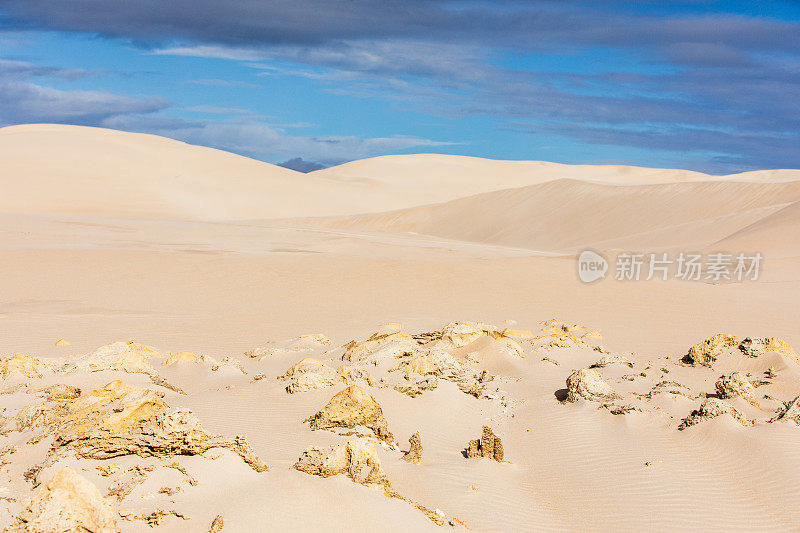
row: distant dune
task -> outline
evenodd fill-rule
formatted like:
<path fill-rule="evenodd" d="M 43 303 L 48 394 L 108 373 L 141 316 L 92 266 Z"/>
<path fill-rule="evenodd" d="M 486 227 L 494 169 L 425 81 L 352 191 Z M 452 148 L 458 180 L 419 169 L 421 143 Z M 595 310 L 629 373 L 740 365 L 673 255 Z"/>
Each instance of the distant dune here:
<path fill-rule="evenodd" d="M 377 214 L 314 220 L 307 223 L 335 228 L 387 232 L 412 232 L 460 240 L 495 244 L 553 252 L 572 252 L 588 247 L 602 249 L 619 248 L 648 250 L 678 246 L 703 248 L 746 227 L 750 233 L 776 231 L 775 240 L 782 245 L 795 242 L 790 233 L 800 228 L 800 217 L 781 216 L 778 212 L 793 202 L 795 211 L 800 197 L 800 181 L 776 183 L 729 182 L 725 181 L 676 183 L 636 186 L 612 186 L 569 180 L 558 180 L 531 186 L 476 195 L 441 204 Z M 757 247 L 765 238 L 759 235 L 748 245 Z"/>
<path fill-rule="evenodd" d="M 418 155 L 377 157 L 305 174 L 218 150 L 195 146 L 157 136 L 86 127 L 55 125 L 25 125 L 0 128 L 0 184 L 4 193 L 0 198 L 0 212 L 45 215 L 70 215 L 201 220 L 231 220 L 346 215 L 387 211 L 443 202 L 481 193 L 542 183 L 563 178 L 613 185 L 716 180 L 783 181 L 800 178 L 800 171 L 764 171 L 723 178 L 688 171 L 612 166 L 574 166 L 540 162 L 497 161 L 467 157 L 422 154 Z"/>

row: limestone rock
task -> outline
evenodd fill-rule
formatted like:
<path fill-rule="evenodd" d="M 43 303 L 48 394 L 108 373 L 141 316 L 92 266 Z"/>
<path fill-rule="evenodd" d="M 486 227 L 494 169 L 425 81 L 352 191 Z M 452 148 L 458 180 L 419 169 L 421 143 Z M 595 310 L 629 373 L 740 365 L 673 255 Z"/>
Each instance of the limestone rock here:
<path fill-rule="evenodd" d="M 741 341 L 738 347 L 742 353 L 750 357 L 758 357 L 768 352 L 773 351 L 781 354 L 795 361 L 800 363 L 800 359 L 794 349 L 788 343 L 781 339 L 776 337 L 771 337 L 760 339 L 754 339 L 747 337 Z"/>
<path fill-rule="evenodd" d="M 518 340 L 531 340 L 534 338 L 533 334 L 530 330 L 526 330 L 512 329 L 507 328 L 501 331 L 501 335 L 504 337 L 510 338 Z"/>
<path fill-rule="evenodd" d="M 478 457 L 485 457 L 500 462 L 504 461 L 504 451 L 501 439 L 494 434 L 491 428 L 487 426 L 483 426 L 482 437 L 478 440 L 471 440 L 468 445 L 467 452 L 467 457 L 471 458 Z"/>
<path fill-rule="evenodd" d="M 683 360 L 686 363 L 694 365 L 712 366 L 718 357 L 724 350 L 738 345 L 743 340 L 739 337 L 726 334 L 718 334 L 690 348 Z"/>
<path fill-rule="evenodd" d="M 422 461 L 422 447 L 419 432 L 415 432 L 409 439 L 410 447 L 409 451 L 404 453 L 402 459 L 411 464 L 420 464 Z"/>
<path fill-rule="evenodd" d="M 73 450 L 80 458 L 105 459 L 126 455 L 138 455 L 142 457 L 167 457 L 177 455 L 197 455 L 213 448 L 226 448 L 237 454 L 258 473 L 268 469 L 256 456 L 245 439 L 238 436 L 231 440 L 207 434 L 196 417 L 190 411 L 179 409 L 170 409 L 156 392 L 126 384 L 120 381 L 114 381 L 102 388 L 85 394 L 68 406 L 69 411 L 58 423 L 53 446 L 54 452 Z"/>
<path fill-rule="evenodd" d="M 387 426 L 387 422 L 383 415 L 382 407 L 372 396 L 359 386 L 352 385 L 334 395 L 325 407 L 307 420 L 313 430 L 336 428 L 354 428 L 358 426 L 364 426 L 372 430 L 375 435 L 382 440 L 391 443 L 394 439 Z"/>
<path fill-rule="evenodd" d="M 355 482 L 364 485 L 389 485 L 388 479 L 382 468 L 373 443 L 366 436 L 349 440 L 347 443 L 326 448 L 308 447 L 293 468 L 306 473 L 323 477 L 328 477 L 343 474 Z"/>
<path fill-rule="evenodd" d="M 223 515 L 217 515 L 212 522 L 209 528 L 209 533 L 219 533 L 223 530 L 224 524 Z"/>
<path fill-rule="evenodd" d="M 163 362 L 162 361 L 162 366 L 171 366 L 178 363 L 187 362 L 193 363 L 199 361 L 200 359 L 197 354 L 190 352 L 178 352 L 170 354 L 168 358 Z"/>
<path fill-rule="evenodd" d="M 38 489 L 24 510 L 17 518 L 17 523 L 8 530 L 42 533 L 79 533 L 83 532 L 100 533 L 115 533 L 119 531 L 116 524 L 117 514 L 113 503 L 103 498 L 96 486 L 70 468 L 64 468 L 55 475 L 52 480 Z"/>
<path fill-rule="evenodd" d="M 591 401 L 606 402 L 622 398 L 613 389 L 602 377 L 598 371 L 590 368 L 584 368 L 574 372 L 567 378 L 566 383 L 568 392 L 566 402 L 575 402 L 582 399 Z"/>
<path fill-rule="evenodd" d="M 133 341 L 124 342 L 120 341 L 102 347 L 90 354 L 68 359 L 58 371 L 66 373 L 80 370 L 92 372 L 105 371 L 120 371 L 128 373 L 140 373 L 150 375 L 156 375 L 155 370 L 149 361 L 149 359 L 162 357 L 160 353 L 153 348 Z"/>
<path fill-rule="evenodd" d="M 59 340 L 55 342 L 55 346 L 58 347 L 67 346 L 71 345 L 71 342 L 65 339 L 59 339 Z"/>
<path fill-rule="evenodd" d="M 341 377 L 336 371 L 320 360 L 311 358 L 307 358 L 300 361 L 291 367 L 281 376 L 277 379 L 290 381 L 285 388 L 288 393 L 306 392 L 310 390 L 331 386 L 341 381 Z"/>
<path fill-rule="evenodd" d="M 353 362 L 359 362 L 367 364 L 378 365 L 385 361 L 389 361 L 401 357 L 405 354 L 414 352 L 420 347 L 412 336 L 404 331 L 396 331 L 389 333 L 378 332 L 363 342 L 352 341 L 346 345 L 342 360 Z"/>
<path fill-rule="evenodd" d="M 317 333 L 302 335 L 286 341 L 278 342 L 271 342 L 264 345 L 245 352 L 246 356 L 260 360 L 277 357 L 293 353 L 314 352 L 331 344 L 331 342 L 325 335 Z"/>
<path fill-rule="evenodd" d="M 431 377 L 408 384 L 399 383 L 392 388 L 397 391 L 407 395 L 413 398 L 422 394 L 423 392 L 436 389 L 438 385 L 438 381 L 436 377 L 431 376 Z"/>
<path fill-rule="evenodd" d="M 677 429 L 682 430 L 706 420 L 726 414 L 732 416 L 734 420 L 743 425 L 748 426 L 754 423 L 749 420 L 735 408 L 722 400 L 715 398 L 707 398 L 702 404 L 699 409 L 695 410 L 687 417 L 683 420 Z"/>
<path fill-rule="evenodd" d="M 77 387 L 64 384 L 55 384 L 45 389 L 48 401 L 59 401 L 72 400 L 78 398 L 81 393 L 81 389 Z"/>
<path fill-rule="evenodd" d="M 714 384 L 719 398 L 726 399 L 733 398 L 739 396 L 758 408 L 755 389 L 752 384 L 748 381 L 747 376 L 741 372 L 734 372 L 729 375 L 724 375 Z"/>
<path fill-rule="evenodd" d="M 18 354 L 13 356 L 0 359 L 0 375 L 4 380 L 16 373 L 24 377 L 35 379 L 43 377 L 39 370 L 45 367 L 45 363 L 38 359 L 33 357 Z"/>
<path fill-rule="evenodd" d="M 792 422 L 797 425 L 800 425 L 800 396 L 787 403 L 783 407 L 774 418 L 770 419 L 769 422 L 785 422 L 787 421 Z"/>
<path fill-rule="evenodd" d="M 212 365 L 211 370 L 215 372 L 222 370 L 220 369 L 236 370 L 246 375 L 247 373 L 243 367 L 240 361 L 230 356 L 225 356 L 220 361 L 216 362 Z"/>
<path fill-rule="evenodd" d="M 623 355 L 614 353 L 616 354 L 609 354 L 603 357 L 589 368 L 602 368 L 611 365 L 616 364 L 620 364 L 625 365 L 631 368 L 634 366 L 633 362 Z"/>

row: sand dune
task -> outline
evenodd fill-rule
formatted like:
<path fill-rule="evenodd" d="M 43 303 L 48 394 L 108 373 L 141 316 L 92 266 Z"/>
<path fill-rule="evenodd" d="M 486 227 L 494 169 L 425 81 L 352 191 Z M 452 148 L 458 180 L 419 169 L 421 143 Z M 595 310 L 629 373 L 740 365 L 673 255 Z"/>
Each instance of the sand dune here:
<path fill-rule="evenodd" d="M 162 218 L 204 220 L 230 220 L 342 215 L 380 212 L 448 201 L 475 194 L 566 178 L 609 184 L 622 184 L 709 180 L 783 181 L 800 178 L 799 171 L 769 171 L 719 178 L 689 171 L 610 166 L 574 166 L 540 162 L 495 161 L 476 158 L 434 155 L 392 156 L 364 160 L 306 174 L 210 148 L 194 146 L 162 137 L 95 128 L 55 125 L 25 125 L 0 128 L 0 182 L 4 193 L 0 199 L 0 212 L 48 215 L 85 215 L 136 218 Z"/>
<path fill-rule="evenodd" d="M 587 247 L 601 248 L 656 249 L 674 247 L 703 248 L 771 215 L 800 199 L 800 182 L 756 183 L 718 181 L 677 183 L 640 186 L 612 186 L 568 180 L 559 180 L 537 185 L 482 194 L 441 204 L 379 214 L 307 221 L 315 225 L 364 231 L 413 232 L 461 240 L 497 244 L 543 251 L 568 253 Z M 779 218 L 782 226 L 770 225 L 768 231 L 775 231 L 774 240 L 787 244 L 793 242 L 789 234 L 800 229 L 799 220 L 787 215 Z"/>

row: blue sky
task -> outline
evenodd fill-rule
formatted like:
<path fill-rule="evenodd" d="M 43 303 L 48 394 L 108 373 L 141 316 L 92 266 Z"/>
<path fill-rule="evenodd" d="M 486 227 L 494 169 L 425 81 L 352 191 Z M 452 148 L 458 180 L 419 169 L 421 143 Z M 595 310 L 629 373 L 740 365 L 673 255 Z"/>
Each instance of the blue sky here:
<path fill-rule="evenodd" d="M 307 168 L 385 154 L 429 152 L 575 163 L 619 163 L 726 173 L 759 168 L 800 168 L 800 1 L 747 1 L 453 0 L 370 1 L 366 0 L 167 0 L 0 0 L 0 125 L 39 122 L 79 124 L 154 133 L 278 163 L 293 160 L 292 166 Z"/>

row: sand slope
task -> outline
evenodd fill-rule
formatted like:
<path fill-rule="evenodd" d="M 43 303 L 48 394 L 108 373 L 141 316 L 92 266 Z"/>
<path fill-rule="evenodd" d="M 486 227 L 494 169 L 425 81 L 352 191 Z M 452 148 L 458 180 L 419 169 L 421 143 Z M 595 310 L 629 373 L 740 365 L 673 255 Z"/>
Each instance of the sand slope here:
<path fill-rule="evenodd" d="M 559 180 L 537 185 L 482 194 L 441 204 L 379 214 L 307 221 L 312 224 L 329 227 L 388 232 L 413 232 L 449 238 L 554 252 L 571 252 L 585 247 L 641 249 L 653 249 L 678 246 L 702 248 L 763 219 L 800 199 L 800 182 L 762 183 L 732 182 L 695 182 L 634 186 L 612 186 L 569 180 Z M 776 241 L 787 244 L 793 242 L 789 234 L 800 228 L 798 218 L 786 214 L 764 231 L 775 232 Z"/>

